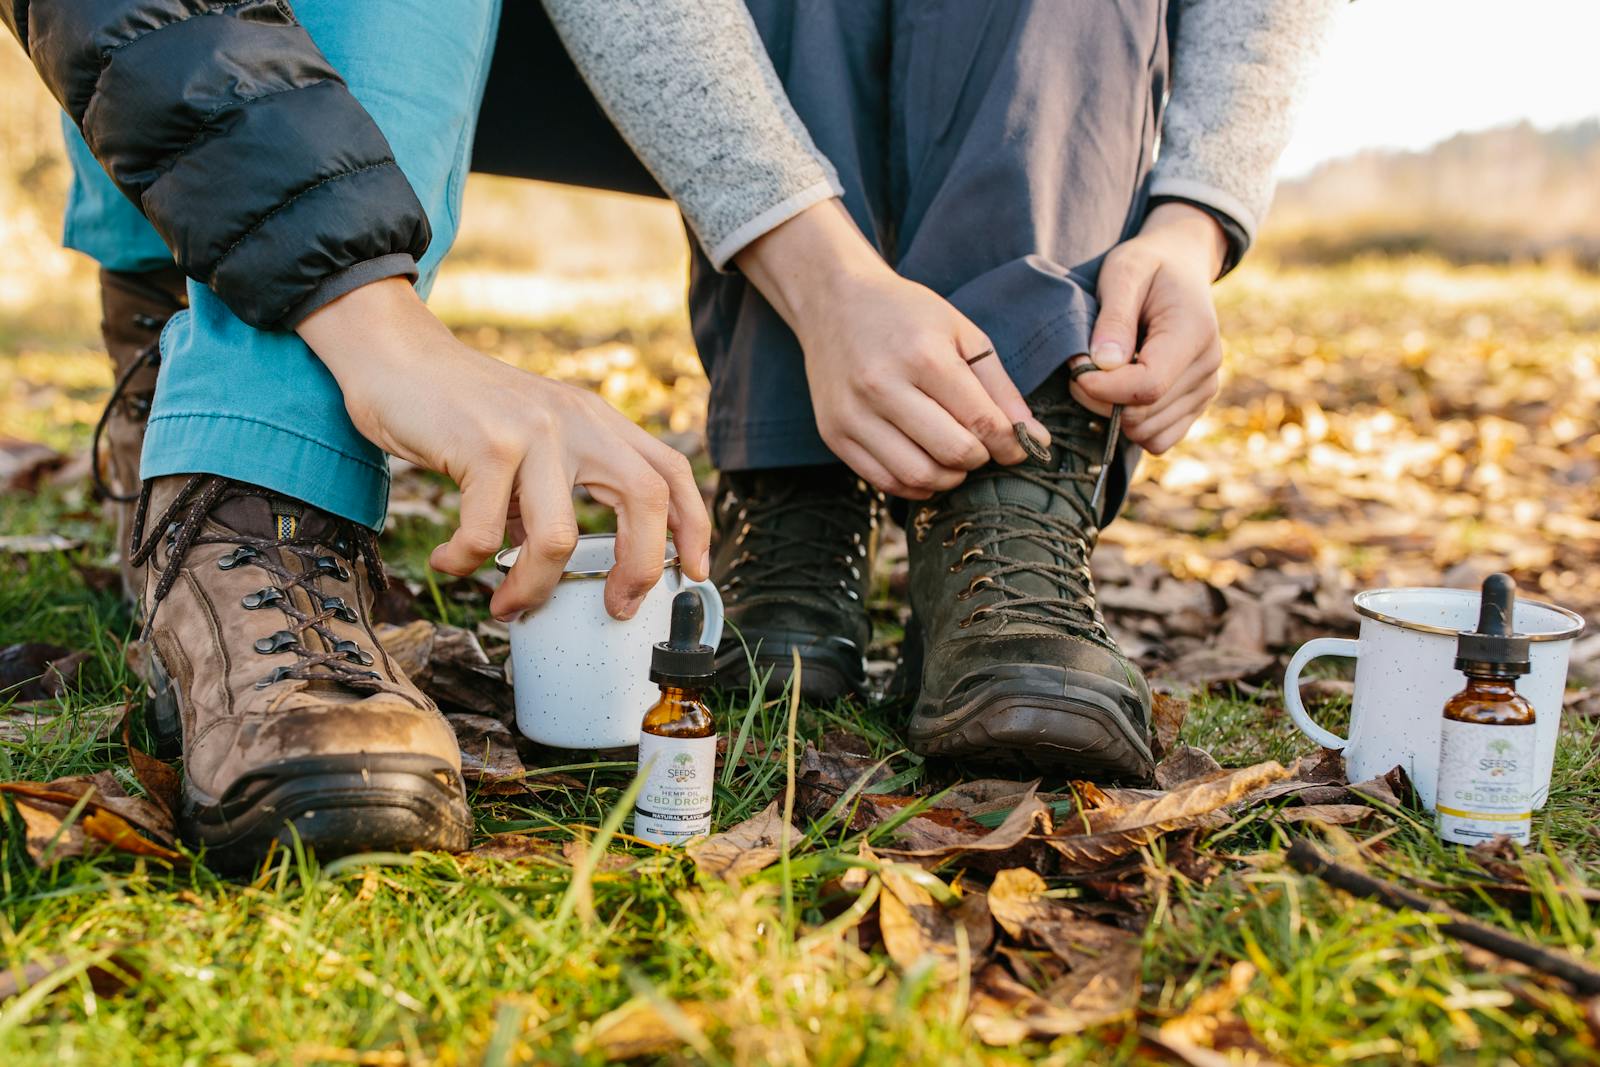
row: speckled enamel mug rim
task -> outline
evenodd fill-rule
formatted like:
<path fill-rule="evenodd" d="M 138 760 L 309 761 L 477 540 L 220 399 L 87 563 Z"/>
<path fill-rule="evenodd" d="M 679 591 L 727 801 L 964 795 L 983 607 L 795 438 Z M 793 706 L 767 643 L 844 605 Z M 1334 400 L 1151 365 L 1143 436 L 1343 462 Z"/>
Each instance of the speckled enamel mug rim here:
<path fill-rule="evenodd" d="M 1475 590 L 1442 587 L 1398 587 L 1363 591 L 1354 597 L 1354 605 L 1359 614 L 1370 619 L 1411 631 L 1456 638 L 1461 631 L 1401 617 L 1378 609 L 1373 602 L 1383 597 L 1392 597 L 1402 594 L 1421 594 L 1476 599 L 1481 595 Z M 1549 602 L 1519 598 L 1519 603 L 1549 611 L 1571 623 L 1569 627 L 1561 630 L 1526 634 L 1529 640 L 1536 643 L 1571 640 L 1579 636 L 1587 624 L 1581 615 Z"/>
<path fill-rule="evenodd" d="M 611 567 L 600 570 L 564 570 L 559 581 L 605 580 L 609 575 Z M 502 550 L 495 555 L 494 562 L 496 569 L 503 573 L 509 572 L 521 552 L 521 546 L 514 546 Z M 664 561 L 664 568 L 678 568 L 679 558 L 669 537 L 667 544 L 667 555 Z M 579 535 L 579 546 L 587 542 L 595 542 L 615 539 L 616 535 L 609 533 Z"/>

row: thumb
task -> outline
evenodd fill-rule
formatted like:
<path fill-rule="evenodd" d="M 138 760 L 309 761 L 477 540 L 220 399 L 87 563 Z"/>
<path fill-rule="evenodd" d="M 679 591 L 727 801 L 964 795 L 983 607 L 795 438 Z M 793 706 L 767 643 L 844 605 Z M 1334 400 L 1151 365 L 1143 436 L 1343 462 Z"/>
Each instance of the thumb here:
<path fill-rule="evenodd" d="M 1099 311 L 1090 339 L 1090 358 L 1098 369 L 1108 371 L 1123 367 L 1131 361 L 1136 350 L 1139 318 L 1154 275 L 1153 265 L 1146 265 L 1134 256 L 1119 256 L 1115 249 L 1102 266 L 1098 282 Z"/>

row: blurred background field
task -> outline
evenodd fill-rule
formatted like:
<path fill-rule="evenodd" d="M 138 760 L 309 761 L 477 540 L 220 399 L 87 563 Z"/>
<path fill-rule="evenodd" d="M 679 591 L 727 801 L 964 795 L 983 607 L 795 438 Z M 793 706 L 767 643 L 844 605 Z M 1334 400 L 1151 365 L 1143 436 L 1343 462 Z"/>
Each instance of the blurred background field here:
<path fill-rule="evenodd" d="M 1137 562 L 1154 561 L 1178 578 L 1237 585 L 1256 560 L 1335 572 L 1341 585 L 1442 580 L 1465 585 L 1496 564 L 1512 567 L 1522 584 L 1587 612 L 1600 608 L 1600 511 L 1593 486 L 1600 469 L 1600 440 L 1593 432 L 1600 380 L 1600 120 L 1545 130 L 1524 124 L 1460 134 L 1422 151 L 1371 150 L 1324 163 L 1284 183 L 1255 253 L 1217 292 L 1228 355 L 1223 397 L 1181 448 L 1144 464 L 1129 520 L 1112 526 L 1107 539 Z M 470 344 L 527 368 L 591 386 L 620 408 L 693 452 L 703 423 L 706 387 L 691 345 L 683 302 L 687 248 L 677 215 L 660 202 L 477 176 L 468 183 L 463 231 L 435 289 L 432 305 Z M 52 103 L 15 48 L 0 49 L 0 144 L 7 146 L 0 177 L 0 404 L 0 434 L 81 453 L 111 378 L 98 341 L 93 268 L 84 257 L 59 249 L 58 230 L 68 177 Z"/>

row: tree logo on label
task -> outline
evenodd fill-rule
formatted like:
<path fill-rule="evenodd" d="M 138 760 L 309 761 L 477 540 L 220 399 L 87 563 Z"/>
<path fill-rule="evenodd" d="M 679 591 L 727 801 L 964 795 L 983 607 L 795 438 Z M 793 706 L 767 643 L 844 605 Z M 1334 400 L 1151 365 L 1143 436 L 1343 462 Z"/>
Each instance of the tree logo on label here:
<path fill-rule="evenodd" d="M 694 757 L 689 752 L 680 752 L 674 758 L 668 772 L 671 778 L 676 782 L 680 784 L 692 779 L 697 776 Z"/>

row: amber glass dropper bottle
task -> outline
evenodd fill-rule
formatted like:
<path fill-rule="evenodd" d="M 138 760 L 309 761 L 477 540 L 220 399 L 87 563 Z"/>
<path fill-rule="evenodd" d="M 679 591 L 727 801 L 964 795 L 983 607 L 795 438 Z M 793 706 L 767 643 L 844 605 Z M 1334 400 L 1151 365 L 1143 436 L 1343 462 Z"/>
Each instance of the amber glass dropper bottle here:
<path fill-rule="evenodd" d="M 1514 635 L 1515 584 L 1507 574 L 1494 574 L 1484 581 L 1477 630 L 1459 635 L 1456 668 L 1467 676 L 1467 686 L 1444 704 L 1436 807 L 1440 834 L 1445 841 L 1473 845 L 1503 835 L 1525 845 L 1530 839 L 1536 744 L 1535 709 L 1516 689 L 1516 679 L 1530 672 L 1528 637 Z"/>
<path fill-rule="evenodd" d="M 704 610 L 698 595 L 685 589 L 673 600 L 669 641 L 654 645 L 650 678 L 661 687 L 661 698 L 643 715 L 638 763 L 645 776 L 634 810 L 634 836 L 659 844 L 678 844 L 710 833 L 717 735 L 711 711 L 701 699 L 701 691 L 712 681 L 715 669 L 715 648 L 700 643 Z"/>

